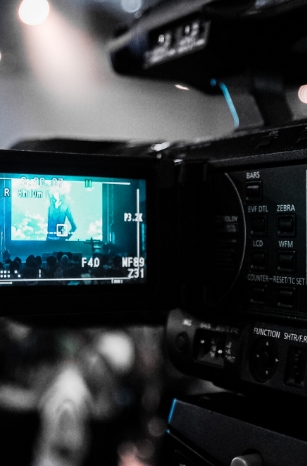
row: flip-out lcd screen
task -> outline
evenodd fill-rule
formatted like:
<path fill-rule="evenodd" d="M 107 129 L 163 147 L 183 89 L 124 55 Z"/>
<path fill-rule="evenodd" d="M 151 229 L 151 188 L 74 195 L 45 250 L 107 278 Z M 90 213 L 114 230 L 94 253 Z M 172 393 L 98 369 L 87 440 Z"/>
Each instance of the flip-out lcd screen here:
<path fill-rule="evenodd" d="M 0 181 L 0 286 L 66 285 L 93 285 L 139 283 L 146 283 L 146 181 L 139 179 L 113 178 L 28 174 L 1 173 Z"/>

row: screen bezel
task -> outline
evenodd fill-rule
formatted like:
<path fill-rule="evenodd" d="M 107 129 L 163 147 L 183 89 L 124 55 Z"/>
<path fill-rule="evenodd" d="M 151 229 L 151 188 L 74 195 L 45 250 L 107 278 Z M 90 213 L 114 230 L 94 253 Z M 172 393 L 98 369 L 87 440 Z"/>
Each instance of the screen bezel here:
<path fill-rule="evenodd" d="M 38 173 L 43 175 L 84 176 L 141 179 L 146 180 L 147 242 L 147 252 L 146 283 L 75 286 L 46 286 L 41 284 L 37 286 L 1 286 L 2 299 L 8 303 L 2 315 L 61 315 L 110 312 L 133 312 L 170 309 L 176 305 L 176 280 L 174 267 L 175 249 L 175 211 L 174 207 L 175 197 L 175 181 L 174 166 L 172 161 L 139 157 L 92 154 L 20 151 L 13 150 L 9 151 L 0 151 L 0 173 Z"/>

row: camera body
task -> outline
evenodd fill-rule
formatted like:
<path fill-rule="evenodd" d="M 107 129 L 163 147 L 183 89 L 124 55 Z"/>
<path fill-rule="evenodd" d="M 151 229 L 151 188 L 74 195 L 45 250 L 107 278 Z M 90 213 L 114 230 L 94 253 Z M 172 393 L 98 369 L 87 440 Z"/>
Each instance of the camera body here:
<path fill-rule="evenodd" d="M 184 292 L 181 308 L 170 312 L 167 327 L 167 342 L 170 358 L 176 368 L 187 375 L 208 380 L 232 393 L 203 394 L 186 400 L 174 399 L 168 419 L 168 448 L 173 466 L 183 464 L 209 466 L 218 464 L 271 465 L 304 464 L 306 456 L 306 436 L 296 425 L 297 414 L 305 411 L 307 350 L 306 313 L 306 125 L 300 124 L 278 129 L 238 134 L 231 137 L 190 147 L 184 158 L 199 167 L 195 171 L 204 174 L 204 199 L 202 218 L 197 224 L 202 226 L 202 238 L 195 250 L 195 263 L 202 257 L 203 288 L 199 286 L 197 272 L 187 282 L 188 296 Z"/>
<path fill-rule="evenodd" d="M 306 328 L 306 273 L 307 132 L 304 123 L 273 130 L 250 131 L 216 140 L 192 144 L 148 144 L 141 147 L 115 149 L 127 155 L 115 155 L 105 148 L 94 154 L 94 147 L 89 141 L 82 149 L 82 155 L 75 153 L 14 151 L 1 153 L 2 173 L 10 174 L 12 196 L 1 200 L 7 216 L 1 222 L 6 235 L 6 249 L 36 247 L 81 253 L 81 266 L 90 269 L 90 275 L 58 277 L 49 282 L 46 277 L 10 280 L 1 276 L 2 293 L 14 298 L 12 291 L 18 284 L 18 293 L 36 302 L 29 314 L 65 316 L 74 314 L 78 302 L 88 303 L 96 293 L 105 305 L 96 310 L 88 308 L 87 319 L 92 315 L 115 322 L 119 311 L 129 321 L 150 319 L 157 322 L 164 322 L 168 313 L 167 340 L 171 359 L 177 368 L 186 374 L 214 381 L 219 386 L 243 392 L 256 388 L 266 387 L 291 394 L 306 396 L 307 333 Z M 108 246 L 119 258 L 122 277 L 98 274 L 95 266 L 104 254 L 102 250 L 87 254 L 91 238 L 50 240 L 32 241 L 20 240 L 13 228 L 18 203 L 23 202 L 29 213 L 31 201 L 37 207 L 43 203 L 44 193 L 40 199 L 20 198 L 14 191 L 14 183 L 35 179 L 25 173 L 33 173 L 39 179 L 63 179 L 70 187 L 71 209 L 78 217 L 89 224 L 88 205 L 84 203 L 76 213 L 88 187 L 84 183 L 97 184 L 98 192 L 91 199 L 98 199 L 98 215 L 104 225 L 112 215 L 119 218 Z M 65 306 L 41 305 L 44 297 L 54 294 L 55 285 Z M 125 183 L 127 205 L 121 202 L 117 183 Z M 135 244 L 138 237 L 139 250 L 130 253 L 125 241 L 128 237 Z M 135 206 L 135 188 L 141 188 L 142 208 Z M 104 183 L 115 183 L 112 201 L 105 190 Z M 12 314 L 21 314 L 20 309 L 12 307 Z M 87 279 L 88 286 L 69 286 L 74 284 L 83 285 Z M 99 246 L 104 246 L 106 241 L 103 237 Z M 84 169 L 84 157 L 88 162 Z"/>
<path fill-rule="evenodd" d="M 163 2 L 152 11 L 145 12 L 129 29 L 120 32 L 111 45 L 111 61 L 117 73 L 185 83 L 199 90 L 213 93 L 219 88 L 223 93 L 236 126 L 246 128 L 220 140 L 182 145 L 178 151 L 169 149 L 170 157 L 178 161 L 178 257 L 183 261 L 178 265 L 179 309 L 170 312 L 167 328 L 167 339 L 170 356 L 176 367 L 186 374 L 214 381 L 218 386 L 242 392 L 268 387 L 281 393 L 306 396 L 306 311 L 306 125 L 292 123 L 293 116 L 284 93 L 284 83 L 302 82 L 303 72 L 297 52 L 306 54 L 305 37 L 301 17 L 306 8 L 305 2 L 238 2 L 230 6 L 226 2 L 200 0 L 189 5 L 185 2 Z"/>
<path fill-rule="evenodd" d="M 197 307 L 192 293 L 180 309 L 170 312 L 168 324 L 168 345 L 171 358 L 177 368 L 190 375 L 212 380 L 219 386 L 238 391 L 245 392 L 257 387 L 268 387 L 282 392 L 306 396 L 306 361 L 307 355 L 306 308 L 306 178 L 305 125 L 295 125 L 275 130 L 260 131 L 213 142 L 203 147 L 203 157 L 207 158 L 206 167 L 206 203 L 200 223 L 204 224 L 203 241 L 198 247 L 203 249 L 204 288 L 197 294 L 203 297 L 203 306 Z M 195 147 L 191 151 L 190 158 L 194 157 Z"/>

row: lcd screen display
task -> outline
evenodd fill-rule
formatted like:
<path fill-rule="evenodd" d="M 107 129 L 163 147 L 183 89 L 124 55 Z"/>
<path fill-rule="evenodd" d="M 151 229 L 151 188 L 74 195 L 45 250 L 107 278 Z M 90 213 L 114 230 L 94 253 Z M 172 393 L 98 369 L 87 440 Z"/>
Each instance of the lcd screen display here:
<path fill-rule="evenodd" d="M 141 179 L 111 178 L 31 174 L 23 174 L 1 173 L 0 181 L 0 286 L 66 285 L 98 285 L 109 284 L 146 283 L 146 181 Z"/>

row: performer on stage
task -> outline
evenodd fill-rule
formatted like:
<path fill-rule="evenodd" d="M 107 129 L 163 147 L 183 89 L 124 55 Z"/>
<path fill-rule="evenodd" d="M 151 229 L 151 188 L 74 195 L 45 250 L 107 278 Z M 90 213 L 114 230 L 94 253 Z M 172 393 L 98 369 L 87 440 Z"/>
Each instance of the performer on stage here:
<path fill-rule="evenodd" d="M 69 240 L 73 234 L 77 227 L 74 221 L 69 205 L 65 201 L 65 195 L 60 193 L 58 190 L 53 190 L 50 194 L 50 205 L 48 209 L 48 223 L 47 240 Z M 69 221 L 71 227 L 69 231 L 67 222 L 66 224 L 66 219 Z"/>

